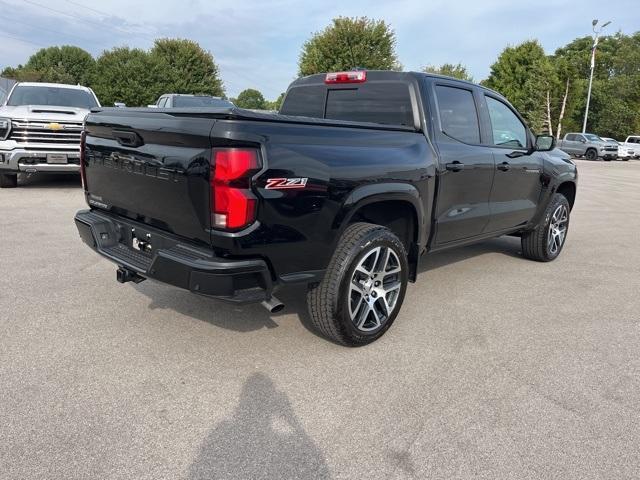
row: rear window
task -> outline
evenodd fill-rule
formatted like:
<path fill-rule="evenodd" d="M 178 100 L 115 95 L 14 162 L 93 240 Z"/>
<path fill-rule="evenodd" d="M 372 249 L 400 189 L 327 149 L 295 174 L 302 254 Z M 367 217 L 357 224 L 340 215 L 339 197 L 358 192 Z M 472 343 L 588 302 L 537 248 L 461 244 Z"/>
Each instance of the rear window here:
<path fill-rule="evenodd" d="M 326 88 L 323 86 L 304 86 L 291 88 L 288 92 L 281 108 L 280 113 L 285 115 L 300 116 L 304 116 L 318 118 L 324 118 L 324 110 L 325 94 Z"/>
<path fill-rule="evenodd" d="M 410 94 L 408 85 L 401 82 L 380 82 L 337 89 L 329 89 L 323 86 L 309 86 L 293 88 L 288 93 L 280 113 L 288 115 L 295 115 L 349 121 L 369 122 L 383 124 L 413 126 L 413 114 Z"/>
<path fill-rule="evenodd" d="M 327 119 L 346 120 L 409 126 L 413 125 L 413 117 L 409 89 L 406 84 L 397 82 L 370 84 L 360 88 L 328 90 L 326 112 L 325 116 Z"/>

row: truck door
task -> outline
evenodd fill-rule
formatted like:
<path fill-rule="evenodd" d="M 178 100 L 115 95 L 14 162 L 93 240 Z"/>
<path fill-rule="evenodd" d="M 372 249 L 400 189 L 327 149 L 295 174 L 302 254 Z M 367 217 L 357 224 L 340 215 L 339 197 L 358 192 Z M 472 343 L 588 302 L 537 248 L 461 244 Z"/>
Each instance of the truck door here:
<path fill-rule="evenodd" d="M 566 137 L 566 147 L 565 151 L 573 155 L 583 155 L 585 152 L 585 147 L 586 139 L 582 135 L 576 134 L 568 134 Z M 564 142 L 562 146 L 565 146 Z"/>
<path fill-rule="evenodd" d="M 496 232 L 524 225 L 531 220 L 536 211 L 542 187 L 543 157 L 541 153 L 530 149 L 533 139 L 527 127 L 511 107 L 501 99 L 486 93 L 482 96 L 487 108 L 482 109 L 485 114 L 485 123 L 490 129 L 490 135 L 496 170 L 490 198 L 491 219 L 487 228 L 487 232 Z"/>
<path fill-rule="evenodd" d="M 434 213 L 436 224 L 435 244 L 439 245 L 479 235 L 485 230 L 490 217 L 489 198 L 494 175 L 494 159 L 491 149 L 481 145 L 481 134 L 477 106 L 473 86 L 461 83 L 437 80 L 432 85 L 432 110 L 437 115 L 432 115 L 434 134 L 439 154 L 439 185 Z"/>

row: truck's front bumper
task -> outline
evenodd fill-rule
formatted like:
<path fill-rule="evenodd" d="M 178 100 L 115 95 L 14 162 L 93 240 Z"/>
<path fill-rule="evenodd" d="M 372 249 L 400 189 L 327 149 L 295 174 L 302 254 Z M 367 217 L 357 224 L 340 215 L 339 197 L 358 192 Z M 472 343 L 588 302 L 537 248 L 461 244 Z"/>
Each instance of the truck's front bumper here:
<path fill-rule="evenodd" d="M 20 172 L 29 173 L 47 172 L 52 173 L 66 173 L 79 172 L 80 167 L 79 162 L 79 149 L 59 150 L 28 150 L 20 148 L 16 148 L 11 150 L 2 150 L 0 147 L 0 173 L 16 173 Z M 47 154 L 62 154 L 66 155 L 68 163 L 47 163 Z"/>
<path fill-rule="evenodd" d="M 273 287 L 270 271 L 265 261 L 261 259 L 228 259 L 215 256 L 210 249 L 190 244 L 171 234 L 119 216 L 93 210 L 83 210 L 76 213 L 75 222 L 82 240 L 98 253 L 120 266 L 142 277 L 152 279 L 208 296 L 239 303 L 257 302 L 270 299 Z M 149 245 L 148 251 L 133 249 L 134 237 Z"/>

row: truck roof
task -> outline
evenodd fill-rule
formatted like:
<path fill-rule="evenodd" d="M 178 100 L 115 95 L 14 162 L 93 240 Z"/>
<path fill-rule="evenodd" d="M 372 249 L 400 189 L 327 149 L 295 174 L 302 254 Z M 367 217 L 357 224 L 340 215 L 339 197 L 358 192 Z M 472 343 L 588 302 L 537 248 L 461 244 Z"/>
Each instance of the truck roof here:
<path fill-rule="evenodd" d="M 482 89 L 506 100 L 508 100 L 500 93 L 477 83 L 448 76 L 433 73 L 410 71 L 406 72 L 400 71 L 378 70 L 366 70 L 367 74 L 367 79 L 376 80 L 390 80 L 409 81 L 410 78 L 414 79 L 426 77 L 447 80 Z M 300 86 L 315 85 L 324 85 L 324 81 L 327 73 L 320 73 L 298 78 L 290 84 L 289 88 Z"/>
<path fill-rule="evenodd" d="M 79 85 L 63 84 L 57 83 L 35 82 L 19 82 L 15 85 L 25 86 L 40 87 L 49 87 L 66 88 L 78 90 L 82 90 L 88 92 L 92 91 L 87 87 Z"/>

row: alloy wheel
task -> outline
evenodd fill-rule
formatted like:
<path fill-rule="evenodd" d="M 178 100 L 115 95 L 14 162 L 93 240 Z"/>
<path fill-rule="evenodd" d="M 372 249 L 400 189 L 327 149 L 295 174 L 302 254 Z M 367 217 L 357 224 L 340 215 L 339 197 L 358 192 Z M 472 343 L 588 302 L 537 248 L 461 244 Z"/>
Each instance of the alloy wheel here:
<path fill-rule="evenodd" d="M 379 246 L 368 251 L 357 265 L 350 281 L 348 302 L 350 319 L 358 330 L 366 332 L 377 330 L 390 318 L 396 307 L 402 284 L 401 279 L 402 267 L 398 257 L 391 247 Z"/>
<path fill-rule="evenodd" d="M 551 218 L 548 234 L 548 250 L 551 255 L 556 255 L 562 246 L 566 236 L 568 224 L 568 208 L 564 205 L 559 205 L 554 212 Z"/>

